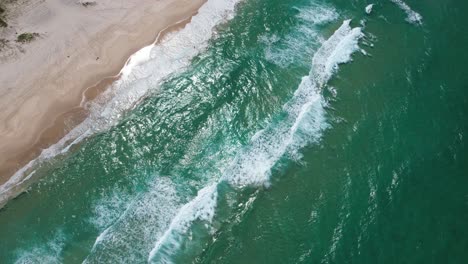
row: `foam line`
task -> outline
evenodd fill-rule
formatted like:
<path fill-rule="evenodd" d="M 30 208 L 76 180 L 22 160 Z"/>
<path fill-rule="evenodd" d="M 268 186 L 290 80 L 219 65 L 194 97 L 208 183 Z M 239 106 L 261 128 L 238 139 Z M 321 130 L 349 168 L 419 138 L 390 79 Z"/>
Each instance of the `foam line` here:
<path fill-rule="evenodd" d="M 16 193 L 15 189 L 34 174 L 30 171 L 45 161 L 67 151 L 71 141 L 73 145 L 92 135 L 107 130 L 118 122 L 124 113 L 132 109 L 146 96 L 152 91 L 156 90 L 165 79 L 189 66 L 192 59 L 206 48 L 216 26 L 232 18 L 234 13 L 235 5 L 241 0 L 208 0 L 199 10 L 197 15 L 193 16 L 191 22 L 179 31 L 168 34 L 158 45 L 150 45 L 135 53 L 127 62 L 121 72 L 122 76 L 94 102 L 86 103 L 85 107 L 89 110 L 90 114 L 82 123 L 73 129 L 57 143 L 42 151 L 40 155 L 18 171 L 4 184 L 0 186 L 0 204 Z"/>
<path fill-rule="evenodd" d="M 366 6 L 365 9 L 366 14 L 371 14 L 371 13 L 373 9 L 374 4 L 370 4 Z"/>
<path fill-rule="evenodd" d="M 250 144 L 232 163 L 222 178 L 235 186 L 259 185 L 268 184 L 271 169 L 279 160 L 285 154 L 295 155 L 300 148 L 309 143 L 319 139 L 323 130 L 327 127 L 325 120 L 324 102 L 320 90 L 337 70 L 339 64 L 345 63 L 351 60 L 351 54 L 359 49 L 358 41 L 363 35 L 359 27 L 352 29 L 350 25 L 350 20 L 346 20 L 327 41 L 323 43 L 312 59 L 312 68 L 308 76 L 304 77 L 293 97 L 283 108 L 287 116 L 280 124 L 273 124 L 255 135 Z"/>
<path fill-rule="evenodd" d="M 237 190 L 249 186 L 268 185 L 271 170 L 281 157 L 288 153 L 293 155 L 306 144 L 320 139 L 321 131 L 326 128 L 324 102 L 320 90 L 337 70 L 339 64 L 350 62 L 352 53 L 359 50 L 358 41 L 363 35 L 361 28 L 351 28 L 349 20 L 345 20 L 329 39 L 323 43 L 321 47 L 315 54 L 312 60 L 312 68 L 308 76 L 304 77 L 293 97 L 283 108 L 287 116 L 278 123 L 271 123 L 270 126 L 256 133 L 252 138 L 250 143 L 231 163 L 225 170 L 218 183 L 203 188 L 194 199 L 181 208 L 162 237 L 157 241 L 148 258 L 148 262 L 158 262 L 171 263 L 170 255 L 179 249 L 184 235 L 194 221 L 199 220 L 211 223 L 215 214 L 217 199 L 217 187 L 225 181 Z"/>
<path fill-rule="evenodd" d="M 172 221 L 169 227 L 160 239 L 156 243 L 149 255 L 148 262 L 152 261 L 164 245 L 170 245 L 170 247 L 166 249 L 165 256 L 168 250 L 173 251 L 177 250 L 181 240 L 190 227 L 193 222 L 197 220 L 211 223 L 214 216 L 217 203 L 218 192 L 217 191 L 217 184 L 213 184 L 200 190 L 195 198 L 181 208 L 178 213 Z M 162 256 L 161 257 L 166 263 L 171 261 Z"/>
<path fill-rule="evenodd" d="M 423 17 L 418 13 L 411 9 L 411 7 L 401 0 L 389 0 L 394 3 L 401 9 L 405 12 L 407 16 L 406 20 L 410 23 L 415 24 L 422 24 L 422 21 Z"/>
<path fill-rule="evenodd" d="M 125 253 L 125 261 L 131 263 L 141 262 L 141 255 L 146 256 L 151 249 L 154 241 L 154 237 L 161 237 L 180 207 L 180 198 L 175 185 L 170 179 L 158 176 L 156 180 L 148 187 L 149 191 L 133 196 L 124 192 L 118 191 L 104 198 L 95 205 L 95 214 L 90 220 L 99 230 L 103 230 L 97 237 L 90 253 L 83 263 L 93 263 L 100 262 L 117 263 L 122 261 L 122 255 L 118 254 L 123 250 Z"/>

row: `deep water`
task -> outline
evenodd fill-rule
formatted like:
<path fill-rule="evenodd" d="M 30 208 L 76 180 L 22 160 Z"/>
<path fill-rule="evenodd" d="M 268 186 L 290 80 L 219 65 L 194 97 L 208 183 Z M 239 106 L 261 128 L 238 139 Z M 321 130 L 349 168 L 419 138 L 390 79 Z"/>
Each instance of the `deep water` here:
<path fill-rule="evenodd" d="M 117 124 L 87 138 L 66 153 L 43 164 L 37 171 L 39 181 L 0 210 L 0 263 L 376 263 L 465 263 L 468 259 L 468 86 L 466 17 L 468 2 L 449 0 L 445 1 L 385 0 L 376 1 L 340 0 L 243 0 L 237 6 L 234 16 L 219 25 L 208 44 L 184 69 L 173 73 L 160 84 L 149 83 L 149 94 L 132 111 L 125 112 Z M 374 4 L 372 12 L 366 15 L 365 6 Z"/>

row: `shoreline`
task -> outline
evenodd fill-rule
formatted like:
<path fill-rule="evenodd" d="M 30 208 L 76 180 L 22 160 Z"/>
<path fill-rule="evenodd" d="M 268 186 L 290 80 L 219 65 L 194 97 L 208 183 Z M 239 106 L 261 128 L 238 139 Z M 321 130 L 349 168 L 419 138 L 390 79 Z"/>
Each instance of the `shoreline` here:
<path fill-rule="evenodd" d="M 75 127 L 85 120 L 89 113 L 87 109 L 83 105 L 88 102 L 92 101 L 109 88 L 115 81 L 119 80 L 121 73 L 119 72 L 111 76 L 104 77 L 96 84 L 88 87 L 83 90 L 81 102 L 77 105 L 73 106 L 67 110 L 53 117 L 53 121 L 41 131 L 38 134 L 37 140 L 29 147 L 18 153 L 18 155 L 6 161 L 7 163 L 10 162 L 15 164 L 17 166 L 10 166 L 0 167 L 0 186 L 8 181 L 11 176 L 20 169 L 39 156 L 42 150 L 47 148 L 56 143 Z M 184 19 L 161 30 L 155 40 L 151 45 L 159 43 L 166 34 L 176 31 L 181 27 L 190 22 L 192 16 L 196 15 L 196 12 Z M 130 56 L 121 68 L 122 69 L 127 65 L 131 58 Z M 7 179 L 2 178 L 3 174 L 7 176 Z M 139 51 L 137 49 L 132 55 Z"/>
<path fill-rule="evenodd" d="M 39 156 L 42 150 L 56 143 L 75 127 L 83 121 L 89 114 L 83 106 L 86 102 L 92 101 L 109 88 L 120 76 L 122 71 L 130 61 L 132 56 L 142 48 L 159 43 L 164 36 L 169 33 L 180 29 L 190 22 L 192 17 L 197 14 L 198 10 L 207 0 L 189 1 L 168 0 L 158 2 L 158 5 L 162 5 L 158 10 L 160 14 L 165 13 L 162 19 L 164 23 L 155 24 L 147 21 L 141 21 L 145 26 L 138 28 L 141 32 L 142 36 L 140 36 L 141 41 L 122 51 L 116 55 L 120 58 L 119 63 L 114 63 L 110 65 L 97 65 L 100 67 L 106 67 L 106 74 L 99 74 L 89 71 L 88 80 L 83 82 L 82 84 L 76 83 L 72 92 L 76 93 L 76 86 L 82 87 L 79 91 L 78 96 L 70 96 L 67 103 L 63 104 L 58 103 L 53 108 L 53 103 L 42 113 L 43 119 L 40 125 L 29 131 L 31 137 L 22 140 L 23 145 L 6 148 L 4 142 L 0 142 L 0 183 L 2 188 L 10 179 L 17 172 L 26 166 L 30 162 Z M 149 38 L 146 28 L 150 27 L 158 34 L 151 34 L 151 42 L 145 40 Z M 5 199 L 5 201 L 0 201 L 1 207 L 9 200 L 21 192 L 16 192 Z M 0 121 L 5 122 L 1 125 L 6 125 L 5 116 L 0 116 Z M 4 128 L 0 130 L 0 135 L 5 134 Z M 21 111 L 21 105 L 17 105 L 18 111 Z M 103 58 L 110 53 L 104 54 Z M 142 11 L 140 7 L 137 11 Z M 144 20 L 143 15 L 140 19 Z M 110 54 L 112 56 L 117 54 Z"/>

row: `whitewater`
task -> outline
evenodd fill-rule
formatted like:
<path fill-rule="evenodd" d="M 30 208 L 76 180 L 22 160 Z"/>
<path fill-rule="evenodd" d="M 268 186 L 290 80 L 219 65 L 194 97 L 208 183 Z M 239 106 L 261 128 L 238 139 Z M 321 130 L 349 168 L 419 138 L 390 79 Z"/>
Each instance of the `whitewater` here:
<path fill-rule="evenodd" d="M 304 146 L 320 139 L 321 133 L 327 126 L 325 118 L 324 108 L 326 103 L 321 96 L 321 91 L 332 76 L 338 69 L 338 65 L 351 61 L 351 54 L 359 50 L 358 41 L 363 35 L 361 27 L 351 28 L 350 24 L 351 20 L 345 20 L 342 24 L 328 40 L 324 42 L 312 59 L 312 66 L 309 75 L 304 77 L 293 97 L 283 108 L 287 116 L 280 124 L 272 124 L 267 128 L 256 133 L 249 144 L 232 162 L 226 169 L 218 183 L 203 188 L 193 200 L 181 208 L 162 237 L 159 239 L 149 255 L 148 262 L 161 263 L 172 263 L 170 255 L 176 253 L 189 228 L 195 221 L 201 221 L 210 225 L 216 212 L 219 186 L 226 182 L 236 189 L 251 186 L 268 186 L 272 168 L 284 155 L 297 156 L 297 151 Z"/>
<path fill-rule="evenodd" d="M 117 123 L 128 112 L 152 92 L 156 92 L 159 86 L 166 78 L 181 71 L 189 65 L 192 58 L 204 50 L 218 25 L 232 19 L 236 5 L 240 0 L 209 0 L 200 8 L 198 12 L 182 30 L 170 33 L 161 40 L 159 35 L 154 43 L 141 49 L 131 56 L 119 74 L 120 78 L 95 101 L 87 102 L 82 102 L 82 106 L 86 108 L 90 114 L 86 119 L 55 144 L 42 151 L 40 155 L 18 171 L 4 184 L 0 186 L 0 205 L 17 195 L 21 191 L 27 188 L 28 181 L 35 175 L 38 166 L 59 155 L 65 154 L 74 145 L 93 135 L 106 131 Z"/>
<path fill-rule="evenodd" d="M 95 102 L 82 104 L 92 113 L 62 144 L 48 150 L 17 179 L 28 189 L 0 210 L 0 258 L 3 263 L 353 263 L 407 262 L 416 263 L 444 262 L 463 263 L 467 258 L 467 169 L 467 76 L 464 64 L 468 59 L 464 23 L 468 5 L 462 1 L 433 1 L 429 3 L 414 0 L 348 1 L 296 0 L 210 1 L 179 31 L 170 33 L 132 56 L 120 73 L 122 77 Z M 22 191 L 11 181 L 10 190 Z"/>

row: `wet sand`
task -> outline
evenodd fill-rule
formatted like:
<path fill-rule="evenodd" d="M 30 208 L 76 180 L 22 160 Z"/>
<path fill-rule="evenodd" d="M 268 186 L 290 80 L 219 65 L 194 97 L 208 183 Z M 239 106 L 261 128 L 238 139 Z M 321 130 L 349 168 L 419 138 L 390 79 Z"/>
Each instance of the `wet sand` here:
<path fill-rule="evenodd" d="M 2 31 L 0 37 L 13 39 L 19 32 L 36 32 L 41 35 L 38 39 L 30 43 L 0 51 L 0 140 L 0 184 L 4 184 L 15 172 L 40 154 L 42 150 L 55 143 L 74 127 L 80 123 L 88 114 L 82 106 L 84 102 L 94 99 L 114 81 L 119 78 L 118 74 L 131 55 L 140 49 L 154 42 L 157 36 L 162 37 L 166 33 L 183 27 L 206 0 L 163 0 L 157 1 L 143 0 L 114 3 L 117 1 L 97 1 L 95 5 L 86 7 L 69 1 L 52 0 L 47 2 L 37 1 L 25 1 L 22 11 L 17 11 L 13 8 L 9 15 L 9 23 L 12 27 Z"/>

